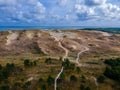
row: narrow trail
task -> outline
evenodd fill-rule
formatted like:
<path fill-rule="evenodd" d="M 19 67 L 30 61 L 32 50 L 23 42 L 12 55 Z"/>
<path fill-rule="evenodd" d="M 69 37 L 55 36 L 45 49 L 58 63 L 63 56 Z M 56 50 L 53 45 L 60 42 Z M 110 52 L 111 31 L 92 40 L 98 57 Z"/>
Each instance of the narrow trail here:
<path fill-rule="evenodd" d="M 79 61 L 80 55 L 85 52 L 90 50 L 89 49 L 89 48 L 85 46 L 83 51 L 80 51 L 77 55 L 77 56 L 76 60 L 75 60 L 78 65 L 78 66 L 82 66 L 82 65 Z"/>
<path fill-rule="evenodd" d="M 72 61 L 78 64 L 77 65 L 81 67 L 82 66 L 83 66 L 79 61 L 80 55 L 85 52 L 90 50 L 89 49 L 87 46 L 85 46 L 83 51 L 80 51 L 77 55 L 77 57 L 75 61 Z M 95 90 L 98 90 L 98 83 L 96 78 L 94 77 L 92 77 L 96 86 L 97 89 Z"/>
<path fill-rule="evenodd" d="M 96 90 L 98 90 L 98 83 L 96 78 L 94 76 L 93 79 L 97 88 Z"/>
<path fill-rule="evenodd" d="M 60 71 L 55 79 L 54 88 L 54 90 L 57 90 L 57 81 L 60 76 L 62 73 L 64 69 L 63 65 Z M 65 55 L 63 56 L 62 60 L 64 63 L 64 59 L 68 57 L 68 50 L 62 46 L 60 39 L 58 45 L 65 51 Z"/>
<path fill-rule="evenodd" d="M 61 41 L 59 41 L 59 47 L 60 47 L 65 51 L 65 55 L 63 56 L 62 61 L 64 61 L 64 59 L 68 57 L 68 52 L 69 52 L 66 48 L 62 46 Z"/>
<path fill-rule="evenodd" d="M 82 63 L 79 62 L 80 55 L 85 52 L 90 50 L 89 49 L 86 45 L 84 48 L 84 49 L 77 54 L 77 58 L 74 60 L 69 60 L 74 63 L 75 63 L 79 66 L 81 67 L 82 65 L 83 67 Z"/>
<path fill-rule="evenodd" d="M 55 40 L 56 41 L 58 42 L 58 46 L 62 48 L 65 52 L 65 54 L 62 59 L 63 63 L 65 59 L 66 58 L 68 57 L 68 53 L 69 53 L 68 49 L 67 49 L 61 44 L 62 40 L 61 38 L 57 38 L 57 37 L 50 33 L 50 34 Z M 79 67 L 83 66 L 82 63 L 79 62 L 80 55 L 85 52 L 90 50 L 89 49 L 87 46 L 84 46 L 84 49 L 78 53 L 76 59 L 74 60 L 70 60 L 70 62 L 76 63 Z M 57 75 L 55 79 L 54 86 L 54 90 L 57 90 L 57 81 L 60 76 L 62 73 L 64 69 L 64 67 L 62 66 L 60 71 Z M 98 90 L 98 85 L 97 81 L 95 77 L 93 77 L 94 82 L 95 80 L 95 84 L 97 88 L 97 90 Z"/>
<path fill-rule="evenodd" d="M 58 42 L 58 46 L 62 48 L 65 52 L 65 54 L 62 58 L 63 63 L 65 59 L 66 58 L 68 57 L 68 51 L 63 45 L 62 47 L 61 41 L 62 43 L 62 39 L 60 38 L 58 38 L 51 33 L 50 34 L 55 40 L 56 41 Z M 64 69 L 64 67 L 62 66 L 60 71 L 57 75 L 54 82 L 54 90 L 57 90 L 57 81 L 60 76 L 62 73 Z"/>

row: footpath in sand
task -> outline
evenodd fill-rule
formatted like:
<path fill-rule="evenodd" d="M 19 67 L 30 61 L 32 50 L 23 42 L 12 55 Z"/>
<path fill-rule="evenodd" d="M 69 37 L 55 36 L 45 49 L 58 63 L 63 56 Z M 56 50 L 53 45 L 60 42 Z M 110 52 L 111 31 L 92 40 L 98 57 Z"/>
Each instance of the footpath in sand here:
<path fill-rule="evenodd" d="M 56 36 L 54 32 L 49 32 L 50 34 L 55 40 L 56 41 L 58 42 L 58 46 L 62 48 L 65 52 L 65 54 L 62 59 L 63 63 L 66 57 L 67 58 L 68 57 L 68 53 L 69 53 L 68 49 L 65 48 L 61 43 L 63 39 L 63 36 L 59 36 L 58 38 L 57 34 Z M 90 50 L 89 49 L 87 46 L 84 46 L 83 50 L 78 53 L 76 59 L 74 60 L 70 60 L 70 62 L 76 63 L 79 67 L 83 66 L 79 61 L 80 55 L 85 52 Z M 60 76 L 62 73 L 64 69 L 64 67 L 62 66 L 60 71 L 57 75 L 55 79 L 54 86 L 54 90 L 57 90 L 57 81 Z M 97 81 L 95 77 L 93 77 L 93 78 L 95 82 L 96 87 L 97 85 L 97 90 L 98 90 L 98 85 Z"/>

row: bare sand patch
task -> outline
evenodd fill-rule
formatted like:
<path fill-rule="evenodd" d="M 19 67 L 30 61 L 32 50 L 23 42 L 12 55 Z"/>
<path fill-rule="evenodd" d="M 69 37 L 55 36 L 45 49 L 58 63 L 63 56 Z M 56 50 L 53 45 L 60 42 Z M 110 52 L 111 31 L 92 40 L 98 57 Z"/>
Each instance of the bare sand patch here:
<path fill-rule="evenodd" d="M 17 39 L 18 35 L 19 34 L 9 31 L 9 35 L 7 36 L 6 45 L 10 45 L 12 42 L 12 41 Z"/>

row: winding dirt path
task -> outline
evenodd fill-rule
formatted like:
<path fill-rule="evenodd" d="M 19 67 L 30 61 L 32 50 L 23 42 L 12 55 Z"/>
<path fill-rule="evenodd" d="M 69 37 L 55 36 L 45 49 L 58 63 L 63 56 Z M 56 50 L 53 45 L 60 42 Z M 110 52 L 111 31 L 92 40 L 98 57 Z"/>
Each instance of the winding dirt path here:
<path fill-rule="evenodd" d="M 80 55 L 85 52 L 90 50 L 89 49 L 89 48 L 85 46 L 83 51 L 80 51 L 77 55 L 77 57 L 75 61 L 78 65 L 78 66 L 82 66 L 82 65 L 79 61 Z"/>
<path fill-rule="evenodd" d="M 61 41 L 62 43 L 62 38 L 58 38 L 51 33 L 53 32 L 50 32 L 50 34 L 55 40 L 56 41 L 58 42 L 58 46 L 62 48 L 65 52 L 65 54 L 62 58 L 63 63 L 65 59 L 66 58 L 68 57 L 68 52 L 69 52 L 63 45 L 62 47 Z M 57 75 L 54 82 L 54 90 L 57 90 L 57 81 L 60 76 L 62 73 L 64 69 L 64 67 L 62 66 L 60 71 Z"/>
<path fill-rule="evenodd" d="M 51 33 L 50 34 L 55 40 L 56 41 L 58 42 L 58 46 L 62 48 L 65 52 L 65 54 L 62 59 L 63 63 L 65 59 L 65 58 L 69 57 L 68 56 L 69 51 L 61 44 L 63 38 L 58 38 Z M 85 52 L 90 50 L 89 49 L 87 46 L 84 46 L 84 49 L 78 53 L 76 59 L 74 60 L 70 60 L 71 62 L 76 63 L 79 67 L 83 66 L 79 61 L 80 55 Z M 55 79 L 54 86 L 54 90 L 57 90 L 57 81 L 60 76 L 62 73 L 64 69 L 64 67 L 62 66 L 60 71 L 57 75 Z M 93 77 L 94 82 L 95 80 L 95 84 L 97 88 L 97 90 L 98 90 L 98 85 L 97 81 L 95 77 Z"/>
<path fill-rule="evenodd" d="M 83 64 L 79 62 L 80 55 L 85 52 L 90 50 L 89 49 L 86 45 L 83 50 L 78 53 L 76 59 L 74 60 L 70 60 L 71 62 L 76 63 L 79 67 L 83 66 Z"/>
<path fill-rule="evenodd" d="M 62 46 L 60 39 L 58 44 L 60 48 L 61 47 L 65 52 L 65 54 L 62 59 L 63 63 L 64 61 L 64 59 L 68 57 L 68 50 Z M 54 90 L 57 90 L 57 81 L 60 76 L 62 73 L 64 69 L 63 65 L 60 71 L 55 79 L 54 88 Z"/>
<path fill-rule="evenodd" d="M 80 51 L 77 55 L 77 57 L 75 61 L 72 60 L 72 62 L 78 63 L 76 64 L 81 67 L 82 66 L 83 66 L 79 61 L 80 55 L 85 52 L 90 50 L 89 49 L 87 46 L 85 46 L 83 51 Z M 94 77 L 92 77 L 96 86 L 97 89 L 95 90 L 98 90 L 98 83 L 96 78 Z"/>
<path fill-rule="evenodd" d="M 64 59 L 68 57 L 68 52 L 69 52 L 66 48 L 62 46 L 61 41 L 59 41 L 59 45 L 58 43 L 59 47 L 60 47 L 65 51 L 65 55 L 63 56 L 62 61 L 64 61 Z"/>
<path fill-rule="evenodd" d="M 98 90 L 98 83 L 96 78 L 94 77 L 92 77 L 95 83 L 97 89 L 95 90 Z"/>

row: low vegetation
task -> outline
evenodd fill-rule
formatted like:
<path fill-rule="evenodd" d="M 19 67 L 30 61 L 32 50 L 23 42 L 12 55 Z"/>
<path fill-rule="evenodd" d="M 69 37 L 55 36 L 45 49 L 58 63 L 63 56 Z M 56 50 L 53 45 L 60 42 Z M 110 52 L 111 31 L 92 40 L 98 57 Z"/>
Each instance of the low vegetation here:
<path fill-rule="evenodd" d="M 37 61 L 30 61 L 29 59 L 25 59 L 24 61 L 24 65 L 25 67 L 36 66 L 37 65 Z"/>
<path fill-rule="evenodd" d="M 117 81 L 120 82 L 120 58 L 115 58 L 117 59 L 106 59 L 105 62 L 108 66 L 107 66 L 105 71 L 104 74 L 106 76 L 109 78 Z"/>

